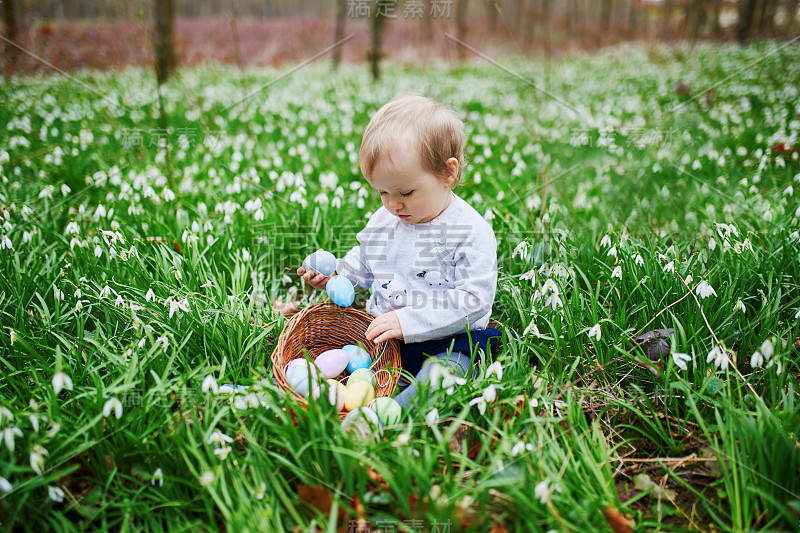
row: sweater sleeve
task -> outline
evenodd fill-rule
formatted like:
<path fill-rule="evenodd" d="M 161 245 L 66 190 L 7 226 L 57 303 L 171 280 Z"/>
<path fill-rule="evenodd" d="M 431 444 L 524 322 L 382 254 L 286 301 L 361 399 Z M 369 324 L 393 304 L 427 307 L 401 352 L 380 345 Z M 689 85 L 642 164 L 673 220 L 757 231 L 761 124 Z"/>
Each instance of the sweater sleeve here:
<path fill-rule="evenodd" d="M 452 289 L 425 292 L 424 297 L 412 298 L 413 305 L 405 306 L 395 311 L 402 329 L 404 342 L 413 343 L 440 338 L 464 332 L 468 329 L 472 329 L 478 320 L 490 316 L 497 286 L 497 241 L 489 225 L 482 228 L 477 228 L 470 238 L 458 245 L 454 255 L 456 278 Z"/>
<path fill-rule="evenodd" d="M 370 219 L 366 226 L 355 236 L 360 245 L 354 247 L 342 258 L 337 261 L 336 274 L 342 275 L 348 279 L 354 286 L 369 289 L 372 285 L 374 277 L 370 263 L 370 254 L 375 255 L 374 251 L 376 244 L 375 236 L 381 234 L 380 228 L 385 218 L 383 214 L 379 209 Z"/>

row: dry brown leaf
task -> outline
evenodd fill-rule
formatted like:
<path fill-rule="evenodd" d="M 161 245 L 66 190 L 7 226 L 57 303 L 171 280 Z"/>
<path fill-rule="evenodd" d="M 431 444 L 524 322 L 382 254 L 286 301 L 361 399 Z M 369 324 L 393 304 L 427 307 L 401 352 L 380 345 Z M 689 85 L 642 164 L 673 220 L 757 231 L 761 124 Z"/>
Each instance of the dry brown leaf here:
<path fill-rule="evenodd" d="M 330 492 L 325 488 L 318 486 L 298 485 L 297 492 L 299 499 L 312 507 L 327 515 L 329 514 L 332 506 L 332 498 Z"/>
<path fill-rule="evenodd" d="M 630 523 L 619 510 L 609 505 L 603 512 L 605 519 L 614 533 L 632 533 L 632 528 Z"/>

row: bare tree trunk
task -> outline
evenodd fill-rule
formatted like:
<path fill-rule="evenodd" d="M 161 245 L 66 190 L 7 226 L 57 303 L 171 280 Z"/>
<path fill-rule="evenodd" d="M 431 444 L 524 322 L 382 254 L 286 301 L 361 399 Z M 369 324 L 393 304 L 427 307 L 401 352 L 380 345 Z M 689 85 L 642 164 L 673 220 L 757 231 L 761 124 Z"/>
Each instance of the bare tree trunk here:
<path fill-rule="evenodd" d="M 698 39 L 703 17 L 703 4 L 702 0 L 692 0 L 686 7 L 686 21 L 687 21 L 690 39 L 695 42 Z"/>
<path fill-rule="evenodd" d="M 336 24 L 335 27 L 335 38 L 334 42 L 337 43 L 341 41 L 344 37 L 345 26 L 347 14 L 347 8 L 348 0 L 337 0 Z M 341 61 L 342 51 L 342 46 L 340 45 L 333 50 L 333 69 L 337 70 Z"/>
<path fill-rule="evenodd" d="M 173 0 L 154 0 L 155 29 L 156 45 L 156 68 L 157 80 L 159 85 L 168 80 L 172 75 L 176 66 L 176 57 L 174 35 L 175 6 Z"/>
<path fill-rule="evenodd" d="M 487 27 L 489 32 L 492 33 L 495 31 L 497 22 L 497 8 L 496 4 L 497 0 L 486 0 L 487 16 Z"/>
<path fill-rule="evenodd" d="M 17 22 L 16 5 L 15 0 L 3 0 L 3 17 L 5 25 L 5 29 L 6 37 L 9 41 L 16 42 L 17 36 Z M 18 60 L 18 48 L 7 42 L 5 45 L 5 74 L 7 78 L 11 76 L 16 69 Z"/>
<path fill-rule="evenodd" d="M 457 0 L 456 5 L 456 11 L 455 15 L 456 19 L 456 38 L 465 43 L 467 37 L 466 22 L 467 13 L 469 0 Z M 464 59 L 466 56 L 466 50 L 463 46 L 459 46 L 458 51 L 459 59 Z"/>
<path fill-rule="evenodd" d="M 662 18 L 662 37 L 665 39 L 671 39 L 673 36 L 673 22 L 675 7 L 675 0 L 664 0 Z"/>
<path fill-rule="evenodd" d="M 759 18 L 759 25 L 758 32 L 760 36 L 769 35 L 771 34 L 774 27 L 774 22 L 777 0 L 762 0 L 761 11 Z"/>
<path fill-rule="evenodd" d="M 551 0 L 542 0 L 542 26 L 544 35 L 545 57 L 549 60 L 551 53 Z"/>
<path fill-rule="evenodd" d="M 796 5 L 792 9 L 790 1 L 790 6 L 789 10 L 791 14 L 790 21 L 790 26 L 792 29 L 794 35 L 800 34 L 800 18 L 797 14 L 800 9 L 800 0 L 797 0 Z"/>
<path fill-rule="evenodd" d="M 714 37 L 718 37 L 720 33 L 721 29 L 720 21 L 720 17 L 723 1 L 724 0 L 714 0 L 713 11 L 713 15 L 712 26 L 711 30 Z"/>
<path fill-rule="evenodd" d="M 637 0 L 629 0 L 628 24 L 629 34 L 629 38 L 634 39 L 636 38 L 638 29 L 638 9 Z"/>
<path fill-rule="evenodd" d="M 423 38 L 426 42 L 430 42 L 432 39 L 432 12 L 431 14 L 432 5 L 431 0 L 425 0 L 423 9 L 424 9 L 422 20 L 422 28 Z"/>
<path fill-rule="evenodd" d="M 613 0 L 603 0 L 601 7 L 601 17 L 602 27 L 603 31 L 607 32 L 610 28 L 611 16 L 613 8 Z"/>
<path fill-rule="evenodd" d="M 745 44 L 750 37 L 753 26 L 756 4 L 756 0 L 740 0 L 738 7 L 738 17 L 736 35 L 740 44 Z"/>
<path fill-rule="evenodd" d="M 380 60 L 382 56 L 381 46 L 384 26 L 385 22 L 385 13 L 384 9 L 388 9 L 387 3 L 376 5 L 376 9 L 373 10 L 374 16 L 372 20 L 372 42 L 370 51 L 368 53 L 368 58 L 370 62 L 373 79 L 376 82 L 380 77 Z M 393 1 L 392 5 L 397 3 Z"/>

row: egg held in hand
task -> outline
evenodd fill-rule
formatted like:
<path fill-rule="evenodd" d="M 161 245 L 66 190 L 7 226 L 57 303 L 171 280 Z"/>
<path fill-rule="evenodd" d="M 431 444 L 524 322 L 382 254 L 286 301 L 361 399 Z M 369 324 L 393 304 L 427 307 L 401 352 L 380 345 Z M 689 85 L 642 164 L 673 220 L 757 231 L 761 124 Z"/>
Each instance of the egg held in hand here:
<path fill-rule="evenodd" d="M 302 264 L 303 268 L 309 271 L 326 276 L 330 276 L 335 271 L 337 262 L 335 256 L 331 253 L 320 249 L 306 257 Z"/>

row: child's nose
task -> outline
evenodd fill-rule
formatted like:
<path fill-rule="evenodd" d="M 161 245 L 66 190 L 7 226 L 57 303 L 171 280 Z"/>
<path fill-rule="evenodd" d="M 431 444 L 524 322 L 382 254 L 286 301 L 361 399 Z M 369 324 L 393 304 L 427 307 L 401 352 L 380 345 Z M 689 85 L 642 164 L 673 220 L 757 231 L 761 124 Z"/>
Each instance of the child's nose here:
<path fill-rule="evenodd" d="M 394 210 L 398 210 L 402 209 L 403 205 L 404 204 L 400 201 L 396 200 L 391 200 L 390 203 L 390 207 Z"/>

